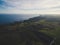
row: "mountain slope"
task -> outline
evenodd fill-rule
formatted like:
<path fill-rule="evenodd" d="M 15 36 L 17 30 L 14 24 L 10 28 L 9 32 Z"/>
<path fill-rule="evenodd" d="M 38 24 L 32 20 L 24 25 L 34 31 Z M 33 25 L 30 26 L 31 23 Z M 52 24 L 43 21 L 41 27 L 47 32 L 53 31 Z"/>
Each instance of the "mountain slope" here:
<path fill-rule="evenodd" d="M 15 42 L 16 42 L 16 45 L 25 45 L 25 44 L 28 45 L 29 42 L 30 42 L 30 45 L 31 45 L 31 43 L 33 43 L 33 45 L 43 45 L 43 42 L 41 40 L 40 41 L 36 41 L 39 40 L 39 36 L 38 35 L 40 35 L 40 32 L 42 32 L 41 36 L 44 33 L 46 35 L 42 36 L 43 40 L 49 40 L 50 37 L 56 38 L 55 42 L 56 44 L 55 45 L 60 45 L 59 41 L 60 42 L 60 38 L 59 38 L 60 36 L 59 35 L 60 35 L 59 31 L 60 32 L 60 20 L 59 20 L 60 19 L 54 16 L 53 18 L 52 16 L 38 16 L 39 17 L 32 18 L 28 20 L 25 20 L 21 22 L 15 22 L 15 23 L 12 23 L 8 25 L 3 25 L 3 26 L 0 26 L 0 32 L 3 32 L 1 33 L 1 38 L 0 38 L 2 42 L 4 41 L 4 43 L 6 38 L 5 37 L 7 37 L 7 38 L 10 37 L 9 39 L 11 39 L 11 41 L 9 42 L 10 43 L 10 42 L 13 43 L 13 45 L 14 45 Z M 49 38 L 48 39 L 46 39 L 49 36 Z M 8 38 L 6 42 L 7 44 Z M 13 38 L 13 42 L 11 42 Z M 35 32 L 38 32 L 38 33 L 35 33 Z M 34 32 L 34 31 L 36 31 Z M 4 33 L 4 32 L 6 32 Z M 20 41 L 22 41 L 20 42 Z M 26 43 L 26 42 L 28 42 Z M 23 44 L 23 43 L 25 43 Z M 48 43 L 46 45 L 48 44 Z M 59 20 L 59 21 L 58 21 Z M 3 38 L 4 37 L 4 38 Z M 44 37 L 44 38 L 43 37 Z M 3 39 L 4 39 L 4 40 Z M 3 40 L 3 41 L 2 40 Z M 32 41 L 32 42 L 31 42 Z M 48 41 L 49 42 L 49 41 Z"/>

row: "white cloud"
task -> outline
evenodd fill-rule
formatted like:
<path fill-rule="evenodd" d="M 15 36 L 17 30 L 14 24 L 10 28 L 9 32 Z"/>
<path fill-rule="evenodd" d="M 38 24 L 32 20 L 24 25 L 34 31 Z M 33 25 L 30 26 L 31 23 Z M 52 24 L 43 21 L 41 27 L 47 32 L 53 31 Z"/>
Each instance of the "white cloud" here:
<path fill-rule="evenodd" d="M 8 6 L 8 9 L 7 9 L 3 11 L 4 10 L 0 11 L 0 13 L 17 13 L 28 14 L 32 14 L 30 13 L 35 14 L 40 14 L 38 13 L 42 14 L 40 13 L 44 14 L 48 13 L 46 14 L 50 13 L 49 14 L 53 13 L 51 14 L 55 13 L 59 14 L 60 10 L 60 6 L 59 8 L 60 4 L 60 0 L 2 0 L 4 1 L 8 4 L 12 6 L 14 6 L 9 8 Z"/>

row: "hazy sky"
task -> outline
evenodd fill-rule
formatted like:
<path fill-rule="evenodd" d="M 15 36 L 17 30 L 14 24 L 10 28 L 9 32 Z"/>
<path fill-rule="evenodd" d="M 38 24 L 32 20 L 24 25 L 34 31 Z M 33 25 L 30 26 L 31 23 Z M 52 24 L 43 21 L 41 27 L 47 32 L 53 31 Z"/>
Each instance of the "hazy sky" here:
<path fill-rule="evenodd" d="M 4 13 L 11 14 L 11 13 L 16 14 L 60 14 L 60 0 L 0 0 L 0 13 Z"/>

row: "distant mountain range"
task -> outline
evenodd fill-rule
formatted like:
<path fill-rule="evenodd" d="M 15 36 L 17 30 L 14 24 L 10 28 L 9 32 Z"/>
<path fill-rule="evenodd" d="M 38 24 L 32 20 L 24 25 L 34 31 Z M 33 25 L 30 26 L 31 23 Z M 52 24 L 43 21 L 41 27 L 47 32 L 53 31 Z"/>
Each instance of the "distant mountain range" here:
<path fill-rule="evenodd" d="M 40 20 L 44 20 L 50 22 L 60 22 L 60 16 L 56 16 L 48 15 L 43 15 L 45 16 L 39 15 L 41 16 L 34 17 L 29 19 L 28 21 L 34 21 L 35 22 Z"/>

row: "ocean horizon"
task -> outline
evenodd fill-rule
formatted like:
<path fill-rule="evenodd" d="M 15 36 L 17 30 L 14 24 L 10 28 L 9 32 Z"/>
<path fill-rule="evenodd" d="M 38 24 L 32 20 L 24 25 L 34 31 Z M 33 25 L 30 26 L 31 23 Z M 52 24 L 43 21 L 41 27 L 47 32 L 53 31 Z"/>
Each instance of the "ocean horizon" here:
<path fill-rule="evenodd" d="M 37 16 L 35 15 L 31 15 L 19 14 L 0 14 L 0 25 L 5 24 L 13 23 L 13 22 L 17 21 L 21 21 L 26 20 L 30 18 Z"/>

